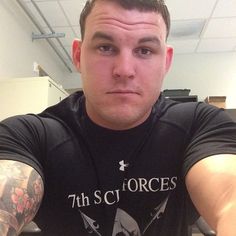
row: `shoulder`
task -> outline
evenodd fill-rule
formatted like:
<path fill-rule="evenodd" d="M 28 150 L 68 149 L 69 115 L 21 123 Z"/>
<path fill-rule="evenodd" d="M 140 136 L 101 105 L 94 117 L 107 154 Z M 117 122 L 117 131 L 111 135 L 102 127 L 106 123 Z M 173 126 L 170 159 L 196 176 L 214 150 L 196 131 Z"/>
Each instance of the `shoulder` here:
<path fill-rule="evenodd" d="M 63 125 L 63 124 L 52 118 L 48 117 L 41 117 L 37 115 L 22 115 L 8 118 L 1 122 L 0 123 L 0 159 L 6 159 L 18 161 L 23 162 L 31 166 L 36 169 L 41 174 L 45 165 L 48 155 L 52 148 L 71 140 L 71 136 L 67 129 Z"/>
<path fill-rule="evenodd" d="M 161 97 L 159 101 L 154 106 L 157 117 L 159 116 L 158 123 L 162 123 L 167 124 L 172 127 L 179 127 L 180 129 L 187 130 L 190 128 L 194 120 L 196 111 L 197 111 L 199 104 L 200 103 L 192 102 L 182 103 Z"/>
<path fill-rule="evenodd" d="M 228 114 L 222 109 L 220 109 L 214 106 L 201 102 L 188 102 L 182 103 L 163 98 L 161 98 L 161 101 L 155 105 L 159 111 L 162 120 L 166 120 L 174 122 L 189 122 L 200 123 L 204 121 L 219 122 L 231 122 L 232 120 Z"/>
<path fill-rule="evenodd" d="M 209 132 L 216 130 L 221 133 L 222 131 L 231 128 L 234 130 L 236 129 L 236 124 L 224 110 L 208 104 L 201 102 L 193 102 L 181 103 L 161 98 L 154 107 L 156 117 L 158 117 L 157 122 L 158 127 L 167 127 L 173 129 L 173 128 L 181 130 L 189 137 L 199 134 L 200 131 L 202 133 Z"/>
<path fill-rule="evenodd" d="M 42 117 L 39 115 L 29 114 L 27 115 L 21 115 L 8 118 L 4 120 L 0 123 L 0 141 L 6 143 L 15 143 L 18 145 L 33 146 L 37 147 L 39 146 L 43 147 L 44 146 L 55 145 L 71 138 L 70 130 L 63 122 L 52 117 Z"/>
<path fill-rule="evenodd" d="M 23 130 L 27 131 L 31 131 L 43 129 L 43 123 L 40 118 L 36 115 L 30 114 L 26 115 L 19 115 L 7 118 L 0 123 L 0 128 L 2 131 L 5 130 L 11 132 L 23 131 Z"/>
<path fill-rule="evenodd" d="M 51 118 L 47 117 L 41 117 L 38 115 L 32 114 L 28 114 L 26 115 L 21 115 L 10 117 L 4 120 L 0 123 L 0 129 L 5 130 L 7 130 L 13 132 L 18 132 L 22 131 L 27 132 L 34 132 L 41 133 L 47 131 L 48 127 L 58 126 L 59 122 Z"/>

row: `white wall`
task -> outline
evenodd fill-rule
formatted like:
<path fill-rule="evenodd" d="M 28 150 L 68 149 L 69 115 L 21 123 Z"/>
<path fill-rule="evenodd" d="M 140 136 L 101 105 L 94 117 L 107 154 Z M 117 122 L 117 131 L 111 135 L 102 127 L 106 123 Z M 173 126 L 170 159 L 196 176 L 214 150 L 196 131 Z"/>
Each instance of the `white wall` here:
<path fill-rule="evenodd" d="M 226 103 L 226 108 L 236 108 L 236 53 L 212 53 L 210 54 L 198 54 L 175 55 L 173 63 L 172 68 L 169 72 L 164 82 L 163 89 L 185 89 L 183 88 L 191 89 L 191 95 L 199 95 L 199 100 L 204 100 L 208 96 L 227 96 Z"/>
<path fill-rule="evenodd" d="M 27 77 L 38 76 L 33 70 L 33 62 L 37 62 L 49 74 L 52 79 L 63 85 L 65 80 L 67 84 L 74 77 L 79 77 L 79 74 L 75 73 L 70 73 L 46 41 L 47 40 L 36 40 L 32 42 L 31 38 L 32 32 L 37 33 L 38 32 L 28 18 L 21 8 L 20 8 L 15 0 L 0 0 L 0 27 L 1 31 L 0 42 L 0 81 L 6 78 L 21 77 Z M 79 79 L 74 82 L 73 86 L 81 87 Z"/>
<path fill-rule="evenodd" d="M 54 80 L 63 85 L 65 89 L 81 88 L 81 83 L 79 73 L 69 73 L 58 57 L 45 40 L 38 40 L 32 42 L 31 37 L 32 32 L 37 33 L 36 29 L 30 22 L 25 14 L 14 0 L 0 0 L 0 27 L 1 31 L 0 44 L 0 80 L 7 78 L 20 77 L 28 77 L 37 76 L 33 70 L 33 61 L 39 63 L 43 68 Z M 214 53 L 216 54 L 178 55 L 174 57 L 173 65 L 164 83 L 163 89 L 182 89 L 187 88 L 191 89 L 191 94 L 199 96 L 199 100 L 203 100 L 206 96 L 227 96 L 227 108 L 236 108 L 236 53 Z"/>

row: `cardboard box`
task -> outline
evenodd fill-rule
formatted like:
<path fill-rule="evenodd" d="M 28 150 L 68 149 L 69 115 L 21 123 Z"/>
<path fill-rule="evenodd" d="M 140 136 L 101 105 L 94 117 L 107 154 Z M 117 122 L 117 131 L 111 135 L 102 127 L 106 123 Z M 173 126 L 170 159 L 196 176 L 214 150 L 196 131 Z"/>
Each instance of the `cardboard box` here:
<path fill-rule="evenodd" d="M 205 100 L 206 103 L 213 105 L 219 108 L 226 108 L 226 96 L 208 96 Z"/>

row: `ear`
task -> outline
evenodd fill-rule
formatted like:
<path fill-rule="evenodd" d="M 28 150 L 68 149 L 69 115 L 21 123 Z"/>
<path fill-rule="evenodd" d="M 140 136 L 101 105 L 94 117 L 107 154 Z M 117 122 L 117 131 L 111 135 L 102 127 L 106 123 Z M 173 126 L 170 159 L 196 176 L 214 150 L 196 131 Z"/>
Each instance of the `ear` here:
<path fill-rule="evenodd" d="M 166 51 L 167 49 L 166 54 L 166 74 L 168 72 L 172 63 L 173 55 L 173 47 L 167 45 Z"/>
<path fill-rule="evenodd" d="M 81 59 L 81 44 L 82 44 L 80 40 L 76 39 L 73 41 L 72 48 L 72 52 L 73 62 L 77 70 L 80 71 Z"/>

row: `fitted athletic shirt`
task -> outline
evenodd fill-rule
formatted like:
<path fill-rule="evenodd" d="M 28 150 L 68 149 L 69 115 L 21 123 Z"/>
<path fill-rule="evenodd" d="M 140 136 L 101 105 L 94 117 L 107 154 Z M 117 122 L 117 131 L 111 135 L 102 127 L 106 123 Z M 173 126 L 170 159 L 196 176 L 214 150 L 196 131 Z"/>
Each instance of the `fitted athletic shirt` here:
<path fill-rule="evenodd" d="M 188 227 L 197 219 L 198 214 L 191 201 L 187 192 L 184 179 L 190 168 L 198 161 L 209 156 L 219 154 L 236 154 L 236 125 L 223 110 L 203 103 L 180 103 L 168 100 L 160 96 L 147 120 L 136 128 L 120 131 L 116 131 L 99 126 L 89 119 L 85 107 L 85 98 L 76 92 L 55 106 L 50 107 L 38 115 L 31 114 L 9 118 L 0 123 L 0 159 L 16 160 L 32 166 L 42 177 L 45 187 L 45 191 L 41 206 L 34 220 L 42 231 L 41 235 L 46 236 L 117 236 L 121 235 L 166 236 L 188 236 Z"/>

